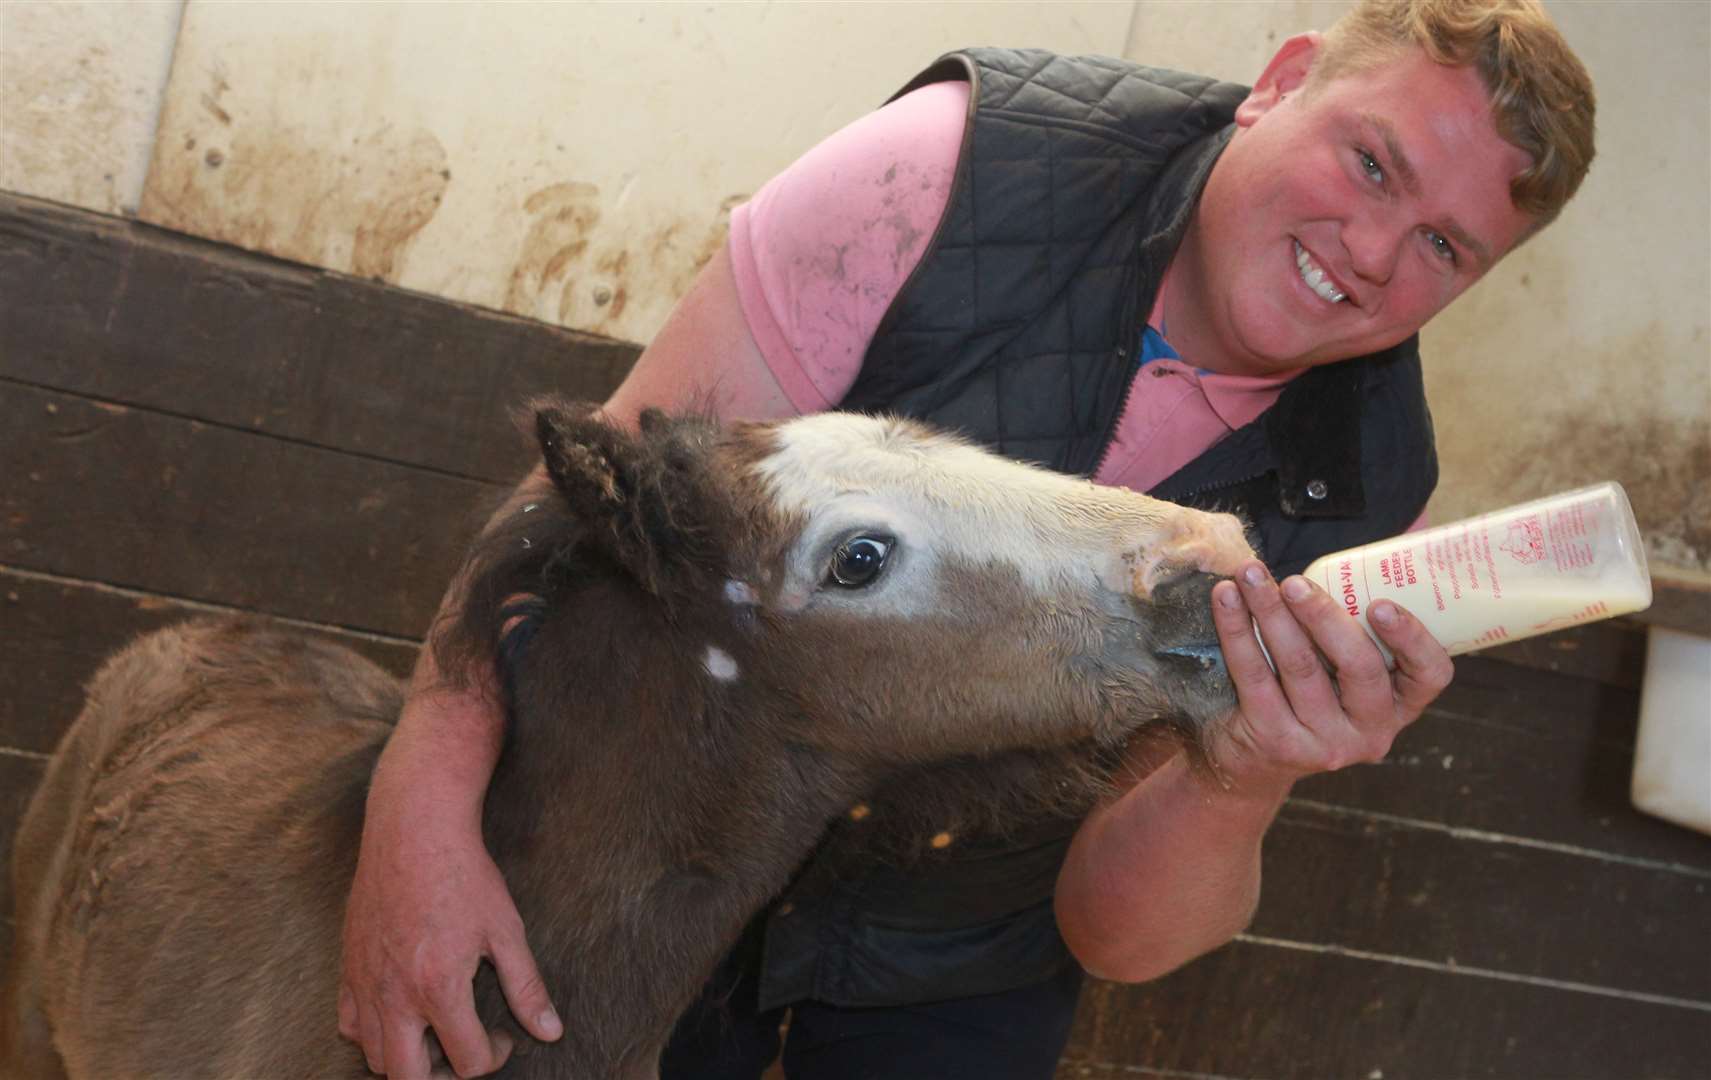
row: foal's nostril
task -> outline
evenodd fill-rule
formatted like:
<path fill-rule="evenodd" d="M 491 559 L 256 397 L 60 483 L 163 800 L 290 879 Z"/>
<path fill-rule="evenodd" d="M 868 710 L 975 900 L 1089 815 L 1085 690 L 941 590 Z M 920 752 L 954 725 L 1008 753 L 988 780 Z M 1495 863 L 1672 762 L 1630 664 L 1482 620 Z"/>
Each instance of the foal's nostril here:
<path fill-rule="evenodd" d="M 1190 570 L 1173 576 L 1153 593 L 1153 616 L 1154 620 L 1153 655 L 1166 667 L 1198 683 L 1206 680 L 1226 682 L 1228 674 L 1212 617 L 1211 589 L 1222 578 L 1203 572 Z"/>
<path fill-rule="evenodd" d="M 1203 574 L 1188 566 L 1168 566 L 1160 569 L 1151 589 L 1150 596 L 1154 603 L 1165 602 L 1172 595 L 1179 594 L 1193 587 L 1194 580 Z"/>
<path fill-rule="evenodd" d="M 1216 642 L 1201 644 L 1181 644 L 1155 649 L 1155 655 L 1161 658 L 1192 665 L 1202 674 L 1227 676 L 1225 661 L 1220 647 Z"/>
<path fill-rule="evenodd" d="M 1168 568 L 1154 586 L 1151 596 L 1152 603 L 1161 606 L 1181 605 L 1196 606 L 1210 602 L 1211 587 L 1221 578 L 1190 567 Z"/>

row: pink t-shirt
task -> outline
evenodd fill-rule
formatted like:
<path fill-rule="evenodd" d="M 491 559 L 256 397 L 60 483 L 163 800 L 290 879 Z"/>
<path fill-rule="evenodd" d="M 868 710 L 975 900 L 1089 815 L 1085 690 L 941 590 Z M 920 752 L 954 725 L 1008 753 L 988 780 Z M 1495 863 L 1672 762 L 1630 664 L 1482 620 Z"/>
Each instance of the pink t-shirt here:
<path fill-rule="evenodd" d="M 879 321 L 928 246 L 947 205 L 966 121 L 970 89 L 966 82 L 940 82 L 923 87 L 858 120 L 817 145 L 733 212 L 729 246 L 738 294 L 749 330 L 788 399 L 803 413 L 835 407 L 854 382 Z M 1114 438 L 1095 480 L 1146 492 L 1233 431 L 1256 418 L 1275 401 L 1287 379 L 1232 376 L 1198 372 L 1189 358 L 1151 360 L 1134 382 Z"/>

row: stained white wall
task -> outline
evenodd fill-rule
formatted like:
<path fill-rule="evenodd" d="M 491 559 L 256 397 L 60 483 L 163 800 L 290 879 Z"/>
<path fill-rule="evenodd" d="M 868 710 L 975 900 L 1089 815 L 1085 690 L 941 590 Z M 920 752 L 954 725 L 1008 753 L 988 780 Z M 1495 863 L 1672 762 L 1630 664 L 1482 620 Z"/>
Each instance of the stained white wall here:
<path fill-rule="evenodd" d="M 818 138 L 871 109 L 942 50 L 982 39 L 1038 42 L 1069 51 L 1119 51 L 1130 20 L 1129 4 L 555 4 L 551 5 L 298 3 L 279 5 L 190 3 L 184 21 L 141 215 L 150 221 L 284 257 L 385 280 L 406 287 L 630 340 L 650 339 L 695 272 L 724 240 L 729 210 Z"/>
<path fill-rule="evenodd" d="M 12 0 L 0 3 L 0 189 L 114 214 L 134 214 L 139 204 L 184 0 L 133 0 L 127 3 L 85 3 Z"/>
<path fill-rule="evenodd" d="M 628 340 L 647 341 L 701 263 L 722 243 L 730 207 L 823 135 L 872 107 L 943 49 L 977 42 L 1109 53 L 1249 81 L 1288 33 L 1330 24 L 1348 0 L 1123 0 L 1113 3 L 442 4 L 13 2 L 0 4 L 0 188 L 120 213 L 276 255 Z M 1503 263 L 1424 335 L 1444 471 L 1433 514 L 1446 519 L 1595 479 L 1616 478 L 1628 486 L 1659 559 L 1711 569 L 1711 2 L 1558 1 L 1550 9 L 1592 72 L 1600 94 L 1600 155 L 1582 192 L 1559 222 Z"/>

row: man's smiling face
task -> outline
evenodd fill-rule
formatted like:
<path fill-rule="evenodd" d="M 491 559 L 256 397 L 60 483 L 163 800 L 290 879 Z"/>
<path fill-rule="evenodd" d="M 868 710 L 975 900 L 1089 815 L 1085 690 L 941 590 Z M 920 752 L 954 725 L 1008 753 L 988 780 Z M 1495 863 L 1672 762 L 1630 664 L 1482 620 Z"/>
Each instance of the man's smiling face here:
<path fill-rule="evenodd" d="M 1320 47 L 1318 35 L 1303 35 L 1286 43 L 1237 114 L 1238 131 L 1212 172 L 1179 260 L 1184 294 L 1194 297 L 1203 365 L 1234 374 L 1267 374 L 1364 355 L 1403 341 L 1469 286 L 1523 237 L 1532 220 L 1510 202 L 1509 180 L 1529 166 L 1529 156 L 1497 135 L 1484 85 L 1474 69 L 1439 66 L 1414 47 L 1374 70 L 1309 83 L 1305 76 Z"/>

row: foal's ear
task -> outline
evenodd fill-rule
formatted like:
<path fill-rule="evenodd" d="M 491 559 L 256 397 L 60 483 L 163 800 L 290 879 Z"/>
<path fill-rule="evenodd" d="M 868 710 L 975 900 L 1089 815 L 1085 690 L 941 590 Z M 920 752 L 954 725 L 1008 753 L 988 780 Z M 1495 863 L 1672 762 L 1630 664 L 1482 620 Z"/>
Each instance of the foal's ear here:
<path fill-rule="evenodd" d="M 637 467 L 637 453 L 633 437 L 600 418 L 594 407 L 544 402 L 536 405 L 535 430 L 543 461 L 553 483 L 577 509 L 585 511 L 598 507 L 617 507 L 633 496 Z"/>
<path fill-rule="evenodd" d="M 638 436 L 602 420 L 592 407 L 578 407 L 551 400 L 536 404 L 535 428 L 547 472 L 575 515 L 587 526 L 586 539 L 602 546 L 649 591 L 661 595 L 666 578 L 698 573 L 710 557 L 706 527 L 708 514 L 692 454 L 669 434 L 670 423 L 660 414 L 642 416 Z"/>

